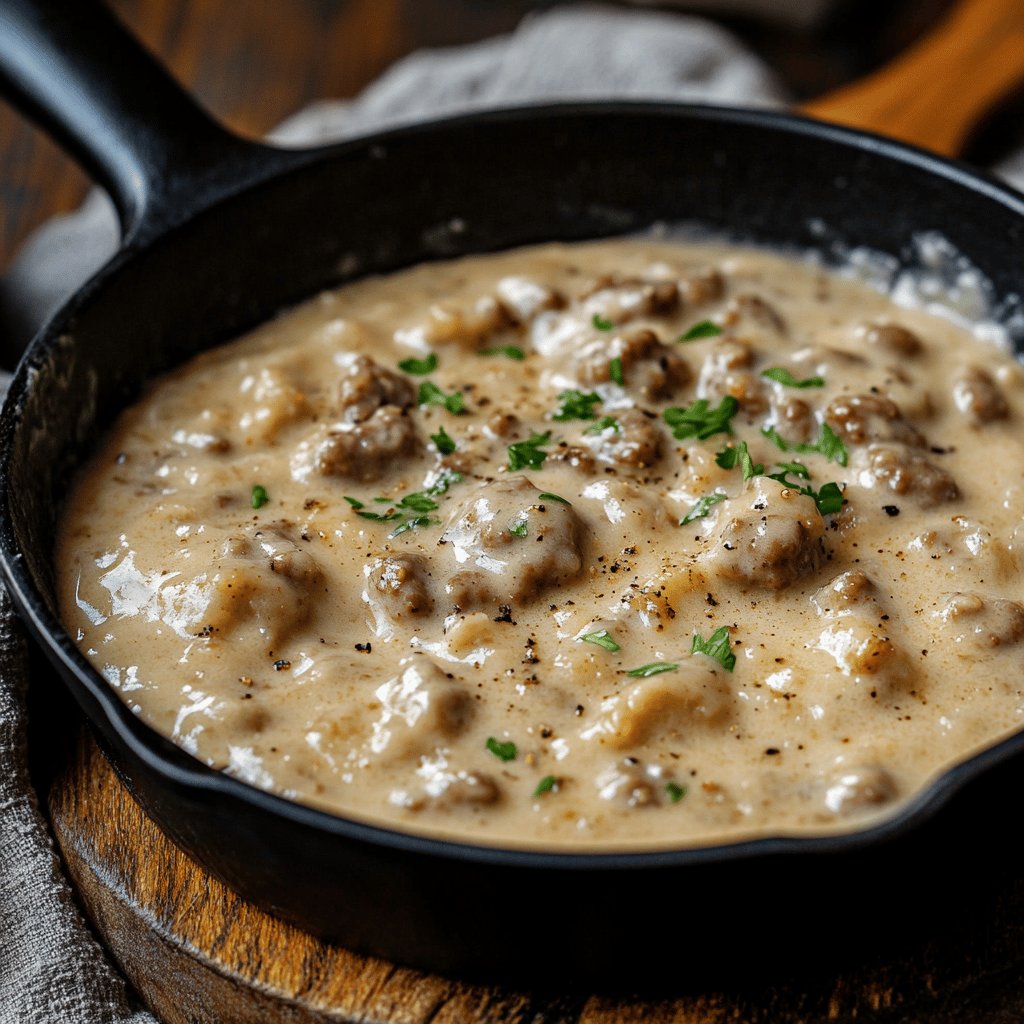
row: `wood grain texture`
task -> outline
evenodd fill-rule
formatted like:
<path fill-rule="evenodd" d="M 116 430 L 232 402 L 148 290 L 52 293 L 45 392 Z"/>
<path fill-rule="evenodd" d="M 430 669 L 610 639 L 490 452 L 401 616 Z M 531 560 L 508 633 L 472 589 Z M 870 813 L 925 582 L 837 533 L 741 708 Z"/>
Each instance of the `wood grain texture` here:
<path fill-rule="evenodd" d="M 757 983 L 746 981 L 757 962 L 759 943 L 771 941 L 771 933 L 737 936 L 734 986 L 706 988 L 679 963 L 678 996 L 602 995 L 585 992 L 538 992 L 464 983 L 396 966 L 319 941 L 262 913 L 211 878 L 172 845 L 141 811 L 84 729 L 48 795 L 51 817 L 68 872 L 94 925 L 151 1009 L 167 1024 L 219 1024 L 339 1022 L 566 1024 L 792 1024 L 856 1021 L 860 1024 L 1008 1024 L 1024 1019 L 1024 881 L 1014 876 L 995 888 L 991 902 L 981 901 L 970 920 L 956 920 L 942 934 L 883 958 L 875 954 L 880 936 L 864 935 L 864 960 L 834 972 L 808 972 L 795 963 L 791 975 Z M 481 908 L 482 919 L 493 921 L 513 908 Z M 630 940 L 672 942 L 670 935 Z M 955 864 L 950 867 L 950 885 L 956 885 Z"/>
<path fill-rule="evenodd" d="M 458 43 L 511 29 L 531 5 L 530 0 L 479 3 L 469 0 L 333 0 L 127 0 L 106 0 L 131 30 L 211 112 L 233 130 L 252 137 L 262 135 L 281 120 L 315 99 L 353 96 L 395 60 L 420 46 Z M 0 101 L 0 272 L 30 231 L 49 216 L 77 207 L 89 185 L 86 176 L 53 143 Z"/>
<path fill-rule="evenodd" d="M 554 0 L 243 0 L 105 0 L 199 101 L 234 130 L 249 136 L 261 135 L 286 116 L 315 99 L 353 96 L 397 58 L 421 47 L 450 46 L 510 31 L 529 10 L 550 5 Z M 836 18 L 810 35 L 736 18 L 727 25 L 773 67 L 797 96 L 812 96 L 833 88 L 887 59 L 920 33 L 953 0 L 836 0 Z M 70 210 L 80 202 L 89 184 L 85 175 L 52 143 L 0 100 L 0 273 L 34 227 L 53 214 Z"/>
<path fill-rule="evenodd" d="M 996 105 L 1024 83 L 1024 0 L 962 0 L 939 25 L 891 63 L 864 79 L 803 106 L 803 112 L 822 119 L 880 133 L 951 156 L 959 155 L 980 120 Z"/>

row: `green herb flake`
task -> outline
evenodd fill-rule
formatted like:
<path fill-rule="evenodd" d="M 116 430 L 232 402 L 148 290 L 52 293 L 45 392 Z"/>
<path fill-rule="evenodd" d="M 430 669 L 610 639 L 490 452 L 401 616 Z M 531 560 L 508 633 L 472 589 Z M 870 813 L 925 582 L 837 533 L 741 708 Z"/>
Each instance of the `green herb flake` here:
<path fill-rule="evenodd" d="M 621 649 L 619 644 L 614 640 L 607 629 L 600 629 L 602 630 L 584 634 L 579 637 L 579 641 L 594 644 L 612 653 L 617 652 Z"/>
<path fill-rule="evenodd" d="M 389 538 L 394 538 L 404 533 L 409 530 L 432 525 L 438 525 L 441 521 L 434 517 L 423 515 L 408 520 L 404 522 L 389 534 Z"/>
<path fill-rule="evenodd" d="M 614 330 L 615 324 L 610 320 L 606 319 L 596 312 L 592 318 L 592 324 L 596 330 L 607 332 Z"/>
<path fill-rule="evenodd" d="M 410 510 L 419 513 L 426 513 L 436 510 L 438 507 L 437 503 L 425 492 L 413 492 L 401 498 L 397 503 L 397 507 L 406 510 Z"/>
<path fill-rule="evenodd" d="M 438 359 L 435 353 L 430 353 L 425 359 L 412 358 L 404 359 L 398 363 L 398 366 L 403 372 L 414 375 L 423 376 L 428 375 L 436 370 L 438 363 Z"/>
<path fill-rule="evenodd" d="M 591 420 L 595 418 L 594 406 L 601 402 L 601 396 L 593 392 L 585 393 L 576 389 L 570 389 L 560 393 L 558 397 L 560 404 L 558 411 L 551 416 L 554 421 L 585 420 Z"/>
<path fill-rule="evenodd" d="M 619 434 L 621 431 L 618 421 L 612 416 L 604 416 L 595 424 L 587 428 L 584 434 L 600 434 L 610 429 Z"/>
<path fill-rule="evenodd" d="M 663 662 L 652 662 L 626 672 L 628 677 L 646 678 L 666 672 L 679 670 L 679 663 Z"/>
<path fill-rule="evenodd" d="M 344 499 L 353 509 L 358 510 L 364 508 L 364 503 L 356 498 L 349 496 L 344 496 Z"/>
<path fill-rule="evenodd" d="M 424 493 L 433 497 L 440 496 L 447 492 L 451 485 L 462 481 L 463 477 L 461 473 L 447 468 L 441 471 L 433 484 L 425 489 Z"/>
<path fill-rule="evenodd" d="M 713 632 L 706 641 L 697 634 L 693 634 L 691 652 L 704 654 L 719 662 L 726 671 L 732 672 L 735 666 L 736 658 L 730 649 L 729 628 L 723 626 Z"/>
<path fill-rule="evenodd" d="M 528 520 L 526 516 L 522 516 L 511 523 L 508 528 L 509 533 L 514 536 L 522 538 L 527 536 L 528 532 Z"/>
<path fill-rule="evenodd" d="M 783 438 L 774 427 L 762 429 L 762 434 L 771 441 L 783 452 L 795 452 L 803 454 L 821 454 L 828 460 L 845 467 L 848 463 L 848 451 L 843 441 L 832 429 L 827 423 L 823 423 L 818 440 L 814 444 L 798 443 L 790 442 Z"/>
<path fill-rule="evenodd" d="M 526 358 L 523 349 L 510 345 L 487 348 L 478 351 L 478 355 L 487 357 L 492 356 L 503 356 L 516 361 L 522 361 Z"/>
<path fill-rule="evenodd" d="M 517 748 L 514 742 L 502 742 L 493 737 L 488 737 L 485 745 L 487 750 L 503 762 L 508 762 L 516 759 L 517 755 Z"/>
<path fill-rule="evenodd" d="M 358 510 L 356 515 L 371 521 L 386 522 L 404 518 L 402 513 L 393 509 L 383 514 L 367 511 Z"/>
<path fill-rule="evenodd" d="M 780 367 L 773 367 L 762 371 L 761 376 L 779 383 L 784 386 L 803 389 L 821 387 L 825 386 L 825 379 L 819 375 L 799 380 L 789 371 Z"/>
<path fill-rule="evenodd" d="M 814 500 L 819 512 L 823 516 L 836 514 L 841 511 L 843 503 L 843 496 L 842 491 L 836 482 L 830 482 L 823 485 L 817 493 L 809 494 Z"/>
<path fill-rule="evenodd" d="M 456 449 L 457 445 L 453 438 L 451 438 L 442 426 L 437 433 L 430 435 L 431 439 L 440 455 L 451 455 Z"/>
<path fill-rule="evenodd" d="M 614 357 L 609 364 L 609 377 L 615 384 L 621 387 L 624 386 L 624 379 L 623 366 L 621 357 Z"/>
<path fill-rule="evenodd" d="M 781 474 L 768 474 L 772 479 L 777 479 L 786 474 L 791 473 L 800 478 L 810 480 L 810 473 L 807 467 L 802 463 L 794 461 L 792 462 L 779 462 L 775 464 L 784 472 Z"/>
<path fill-rule="evenodd" d="M 540 780 L 533 792 L 533 797 L 538 797 L 555 789 L 559 783 L 554 775 L 548 775 Z"/>
<path fill-rule="evenodd" d="M 253 509 L 259 509 L 269 501 L 269 496 L 265 487 L 259 484 L 254 484 L 251 490 L 251 505 Z"/>
<path fill-rule="evenodd" d="M 682 786 L 672 781 L 666 784 L 665 789 L 667 796 L 672 803 L 677 803 L 683 799 L 687 794 L 688 790 L 687 786 Z"/>
<path fill-rule="evenodd" d="M 717 453 L 715 462 L 724 469 L 733 469 L 738 463 L 741 467 L 744 481 L 748 480 L 757 475 L 764 474 L 764 464 L 754 463 L 749 453 L 746 441 L 742 441 L 738 445 L 726 447 Z"/>
<path fill-rule="evenodd" d="M 663 418 L 677 440 L 682 440 L 692 437 L 704 440 L 718 433 L 731 433 L 731 419 L 739 409 L 739 402 L 732 396 L 726 395 L 715 409 L 711 409 L 707 399 L 698 399 L 686 408 L 673 407 L 664 411 Z"/>
<path fill-rule="evenodd" d="M 528 467 L 536 470 L 542 466 L 548 454 L 540 448 L 549 442 L 551 437 L 551 431 L 542 434 L 534 434 L 528 440 L 516 443 L 508 446 L 508 468 L 513 471 Z"/>
<path fill-rule="evenodd" d="M 417 401 L 419 405 L 440 405 L 445 407 L 448 412 L 457 415 L 465 412 L 465 400 L 462 392 L 456 391 L 449 395 L 445 394 L 442 389 L 432 382 L 426 381 L 420 384 Z"/>
<path fill-rule="evenodd" d="M 571 502 L 566 499 L 565 498 L 551 492 L 542 492 L 537 496 L 542 500 L 549 500 L 571 507 Z"/>
<path fill-rule="evenodd" d="M 766 474 L 770 479 L 774 479 L 784 486 L 796 491 L 813 499 L 821 516 L 836 514 L 841 510 L 843 503 L 842 491 L 836 482 L 825 483 L 817 492 L 810 484 L 802 484 L 789 478 L 790 472 L 802 479 L 810 480 L 810 473 L 801 462 L 778 463 L 782 468 L 781 472 Z"/>
<path fill-rule="evenodd" d="M 683 526 L 708 515 L 712 507 L 716 504 L 727 499 L 728 495 L 721 492 L 715 492 L 701 498 L 680 521 L 680 525 Z"/>
<path fill-rule="evenodd" d="M 691 327 L 682 335 L 676 341 L 682 343 L 717 336 L 722 334 L 722 328 L 710 320 L 706 319 L 695 324 Z"/>

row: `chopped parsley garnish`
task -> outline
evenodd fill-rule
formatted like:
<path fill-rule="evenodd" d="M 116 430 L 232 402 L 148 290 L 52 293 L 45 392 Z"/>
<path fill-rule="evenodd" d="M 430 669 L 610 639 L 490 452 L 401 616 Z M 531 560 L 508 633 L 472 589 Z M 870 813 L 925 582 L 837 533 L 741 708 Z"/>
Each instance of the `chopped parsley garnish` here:
<path fill-rule="evenodd" d="M 389 536 L 393 538 L 411 529 L 439 524 L 440 520 L 427 514 L 438 509 L 438 503 L 433 499 L 445 493 L 452 484 L 462 480 L 462 475 L 455 471 L 446 469 L 439 474 L 433 484 L 422 491 L 410 493 L 398 499 L 393 499 L 382 496 L 374 497 L 373 502 L 391 507 L 380 513 L 365 510 L 365 503 L 351 496 L 344 496 L 344 500 L 353 508 L 358 516 L 370 521 L 381 522 L 403 521 Z"/>
<path fill-rule="evenodd" d="M 679 342 L 687 342 L 700 339 L 717 336 L 722 333 L 722 328 L 710 320 L 706 319 L 695 324 L 676 340 Z"/>
<path fill-rule="evenodd" d="M 440 523 L 440 520 L 434 517 L 423 515 L 406 521 L 399 526 L 388 535 L 391 539 L 411 529 L 418 528 L 430 525 L 436 525 Z"/>
<path fill-rule="evenodd" d="M 779 462 L 775 464 L 783 471 L 778 473 L 767 474 L 770 478 L 775 479 L 789 486 L 794 486 L 784 478 L 787 474 L 791 473 L 800 478 L 810 480 L 810 472 L 804 464 L 796 461 L 791 462 Z"/>
<path fill-rule="evenodd" d="M 251 495 L 251 505 L 253 509 L 259 509 L 269 501 L 269 496 L 265 487 L 259 484 L 252 486 Z"/>
<path fill-rule="evenodd" d="M 557 780 L 555 776 L 551 775 L 547 775 L 540 780 L 532 794 L 535 798 L 555 789 L 557 785 Z"/>
<path fill-rule="evenodd" d="M 420 384 L 417 401 L 419 405 L 442 405 L 452 414 L 462 414 L 465 410 L 465 401 L 464 396 L 461 392 L 456 391 L 449 395 L 445 394 L 442 389 L 432 382 L 426 381 Z"/>
<path fill-rule="evenodd" d="M 598 330 L 607 332 L 613 330 L 615 325 L 611 320 L 606 319 L 596 312 L 592 318 L 592 325 Z"/>
<path fill-rule="evenodd" d="M 571 506 L 571 503 L 565 498 L 551 492 L 542 492 L 537 496 L 541 499 L 547 499 L 567 506 Z"/>
<path fill-rule="evenodd" d="M 619 386 L 624 386 L 624 381 L 623 366 L 621 357 L 614 357 L 609 364 L 609 376 L 612 381 Z"/>
<path fill-rule="evenodd" d="M 821 432 L 816 443 L 812 444 L 790 442 L 783 438 L 774 427 L 762 429 L 762 434 L 771 441 L 781 450 L 785 452 L 796 452 L 804 454 L 821 454 L 829 460 L 845 467 L 848 462 L 848 451 L 842 440 L 831 428 L 826 422 L 821 425 Z"/>
<path fill-rule="evenodd" d="M 430 374 L 436 370 L 438 363 L 438 359 L 435 353 L 430 353 L 425 359 L 412 358 L 404 359 L 398 363 L 399 368 L 404 372 L 414 375 L 423 376 Z"/>
<path fill-rule="evenodd" d="M 598 434 L 602 433 L 606 430 L 611 429 L 616 433 L 620 433 L 620 427 L 617 420 L 611 416 L 604 416 L 595 424 L 587 428 L 585 434 Z"/>
<path fill-rule="evenodd" d="M 442 425 L 437 433 L 430 435 L 433 442 L 438 452 L 442 455 L 448 455 L 453 453 L 456 449 L 456 442 L 449 436 Z"/>
<path fill-rule="evenodd" d="M 438 508 L 437 503 L 429 496 L 427 492 L 413 492 L 403 497 L 396 503 L 399 508 L 411 510 L 420 513 L 432 512 Z"/>
<path fill-rule="evenodd" d="M 677 803 L 687 795 L 688 790 L 686 786 L 681 786 L 675 782 L 669 781 L 665 787 L 666 793 L 672 803 Z"/>
<path fill-rule="evenodd" d="M 677 407 L 670 408 L 664 411 L 663 418 L 677 440 L 682 440 L 692 437 L 704 440 L 718 433 L 731 433 L 731 419 L 739 409 L 739 402 L 734 397 L 726 395 L 715 409 L 710 409 L 708 399 L 698 399 L 685 409 Z"/>
<path fill-rule="evenodd" d="M 503 762 L 508 762 L 516 759 L 517 753 L 517 748 L 514 742 L 502 742 L 493 737 L 488 737 L 486 741 L 486 749 Z"/>
<path fill-rule="evenodd" d="M 403 514 L 393 509 L 385 513 L 378 513 L 360 510 L 356 513 L 362 518 L 372 521 L 388 522 L 403 518 Z"/>
<path fill-rule="evenodd" d="M 751 479 L 753 476 L 763 474 L 764 470 L 763 464 L 753 462 L 748 450 L 747 443 L 743 441 L 737 445 L 726 447 L 717 453 L 715 462 L 724 469 L 733 469 L 738 463 L 741 467 L 744 481 Z"/>
<path fill-rule="evenodd" d="M 508 528 L 509 533 L 517 537 L 526 537 L 528 533 L 528 519 L 524 514 L 511 523 Z"/>
<path fill-rule="evenodd" d="M 548 455 L 540 448 L 549 442 L 551 437 L 551 431 L 541 434 L 535 434 L 525 441 L 516 443 L 508 446 L 508 468 L 513 471 L 528 467 L 532 469 L 539 469 Z"/>
<path fill-rule="evenodd" d="M 713 632 L 706 641 L 697 634 L 693 635 L 692 640 L 691 653 L 699 653 L 707 655 L 720 663 L 724 669 L 731 672 L 734 668 L 736 659 L 730 648 L 729 629 L 723 626 Z"/>
<path fill-rule="evenodd" d="M 560 393 L 558 397 L 560 404 L 559 410 L 552 415 L 552 419 L 557 421 L 580 420 L 591 420 L 595 418 L 594 406 L 601 402 L 601 396 L 594 392 L 585 393 L 576 389 L 570 389 Z"/>
<path fill-rule="evenodd" d="M 669 671 L 675 671 L 679 669 L 679 664 L 670 662 L 652 662 L 628 671 L 626 675 L 632 677 L 646 678 Z"/>
<path fill-rule="evenodd" d="M 819 512 L 822 516 L 836 514 L 841 510 L 843 503 L 842 491 L 837 482 L 830 482 L 823 485 L 819 490 L 815 490 L 809 483 L 805 484 L 789 479 L 790 473 L 801 480 L 809 481 L 812 477 L 804 463 L 794 462 L 779 462 L 780 472 L 766 474 L 769 478 L 777 481 L 783 485 L 813 499 Z"/>
<path fill-rule="evenodd" d="M 738 445 L 725 448 L 717 454 L 716 461 L 719 466 L 728 469 L 734 468 L 738 462 L 742 467 L 744 481 L 763 474 L 786 487 L 812 498 L 821 515 L 834 514 L 841 510 L 843 502 L 842 492 L 837 483 L 833 482 L 825 484 L 817 491 L 810 485 L 789 479 L 790 473 L 802 480 L 810 481 L 810 472 L 804 464 L 795 461 L 777 463 L 780 471 L 765 474 L 765 467 L 752 461 L 744 441 Z M 701 499 L 679 524 L 684 525 L 707 514 L 712 504 L 725 499 L 726 495 L 716 493 Z"/>
<path fill-rule="evenodd" d="M 446 468 L 439 473 L 433 484 L 426 488 L 424 493 L 433 496 L 444 495 L 451 485 L 462 481 L 463 477 L 461 473 Z"/>
<path fill-rule="evenodd" d="M 816 494 L 810 487 L 800 489 L 802 493 L 809 495 L 814 500 L 819 512 L 823 516 L 836 514 L 841 511 L 843 503 L 843 496 L 842 491 L 836 482 L 830 482 L 823 485 Z"/>
<path fill-rule="evenodd" d="M 803 389 L 815 387 L 823 387 L 825 383 L 824 377 L 814 376 L 800 380 L 794 377 L 790 371 L 780 367 L 773 367 L 762 371 L 761 376 L 779 383 L 784 386 Z"/>
<path fill-rule="evenodd" d="M 714 505 L 722 501 L 727 500 L 728 495 L 721 492 L 715 492 L 711 494 L 703 496 L 680 521 L 680 525 L 686 525 L 695 520 L 707 516 Z"/>
<path fill-rule="evenodd" d="M 508 345 L 488 348 L 477 351 L 479 356 L 494 356 L 501 355 L 516 361 L 522 361 L 526 358 L 523 350 L 516 346 Z"/>
<path fill-rule="evenodd" d="M 614 640 L 607 629 L 600 629 L 602 630 L 584 634 L 579 637 L 580 641 L 596 645 L 612 653 L 617 652 L 621 649 L 619 644 Z"/>

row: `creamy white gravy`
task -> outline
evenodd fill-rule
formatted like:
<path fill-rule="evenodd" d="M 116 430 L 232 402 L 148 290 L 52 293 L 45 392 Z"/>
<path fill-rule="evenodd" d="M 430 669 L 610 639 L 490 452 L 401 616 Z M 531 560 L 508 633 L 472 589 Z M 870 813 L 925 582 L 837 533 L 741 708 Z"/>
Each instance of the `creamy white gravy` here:
<path fill-rule="evenodd" d="M 64 619 L 88 657 L 134 711 L 193 755 L 252 784 L 325 809 L 418 832 L 517 846 L 627 848 L 694 845 L 757 835 L 848 830 L 891 813 L 940 771 L 1023 724 L 1024 621 L 1019 574 L 1024 532 L 1024 372 L 1010 356 L 951 321 L 896 305 L 868 287 L 765 252 L 645 241 L 612 241 L 467 258 L 362 281 L 321 296 L 158 381 L 118 422 L 71 493 L 56 549 Z"/>

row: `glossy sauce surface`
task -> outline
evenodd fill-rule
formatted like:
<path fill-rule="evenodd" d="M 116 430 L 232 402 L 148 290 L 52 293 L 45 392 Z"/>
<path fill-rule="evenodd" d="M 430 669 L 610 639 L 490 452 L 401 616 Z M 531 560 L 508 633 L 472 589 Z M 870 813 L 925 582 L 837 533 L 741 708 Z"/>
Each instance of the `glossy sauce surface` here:
<path fill-rule="evenodd" d="M 620 849 L 691 845 L 756 835 L 848 830 L 890 813 L 942 769 L 1021 726 L 1024 616 L 1019 576 L 1024 530 L 1024 373 L 1007 353 L 949 320 L 897 305 L 867 286 L 776 255 L 730 248 L 632 240 L 539 248 L 425 266 L 327 293 L 167 376 L 122 417 L 71 494 L 57 547 L 63 616 L 85 652 L 133 710 L 192 754 L 253 784 L 345 815 L 489 844 Z"/>

